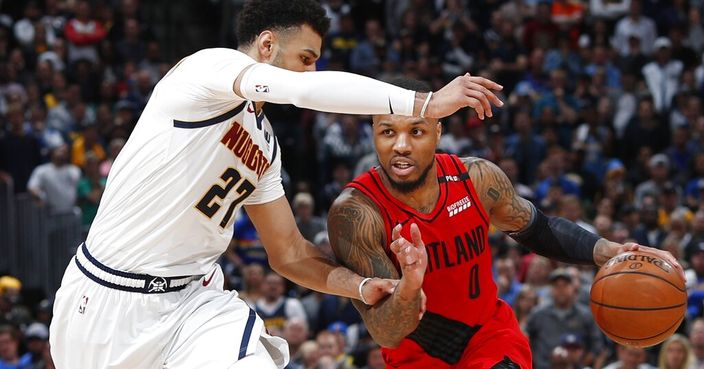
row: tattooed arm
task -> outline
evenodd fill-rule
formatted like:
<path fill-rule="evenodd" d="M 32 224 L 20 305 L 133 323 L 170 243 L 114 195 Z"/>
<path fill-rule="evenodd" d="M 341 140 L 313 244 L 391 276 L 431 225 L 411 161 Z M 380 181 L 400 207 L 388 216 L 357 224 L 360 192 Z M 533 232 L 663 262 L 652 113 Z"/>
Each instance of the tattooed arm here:
<path fill-rule="evenodd" d="M 338 262 L 361 275 L 397 279 L 401 276 L 386 253 L 384 247 L 386 240 L 383 220 L 377 206 L 367 197 L 355 189 L 345 189 L 332 205 L 328 217 L 328 227 L 330 242 Z M 422 301 L 421 278 L 420 282 L 402 277 L 393 294 L 373 306 L 368 306 L 360 301 L 353 300 L 353 304 L 360 313 L 370 334 L 379 345 L 386 347 L 397 347 L 403 338 L 415 330 L 418 324 Z"/>
<path fill-rule="evenodd" d="M 610 258 L 625 251 L 646 250 L 666 259 L 683 273 L 676 259 L 668 252 L 632 243 L 620 244 L 604 239 L 585 230 L 569 220 L 557 217 L 547 217 L 538 210 L 527 200 L 522 198 L 516 193 L 512 183 L 503 171 L 490 161 L 479 158 L 464 158 L 463 161 L 478 195 L 494 226 L 507 233 L 522 244 L 537 253 L 557 260 L 575 263 L 593 263 L 601 266 Z"/>

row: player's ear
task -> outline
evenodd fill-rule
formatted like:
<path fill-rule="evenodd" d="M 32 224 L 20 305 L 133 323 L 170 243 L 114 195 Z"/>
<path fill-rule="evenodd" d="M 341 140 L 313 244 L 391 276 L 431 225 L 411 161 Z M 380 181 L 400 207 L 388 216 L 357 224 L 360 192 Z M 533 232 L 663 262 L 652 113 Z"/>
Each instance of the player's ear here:
<path fill-rule="evenodd" d="M 274 44 L 276 41 L 276 36 L 272 31 L 268 30 L 264 30 L 259 35 L 256 40 L 256 46 L 261 57 L 263 61 L 267 61 L 271 59 L 273 55 L 274 51 Z"/>

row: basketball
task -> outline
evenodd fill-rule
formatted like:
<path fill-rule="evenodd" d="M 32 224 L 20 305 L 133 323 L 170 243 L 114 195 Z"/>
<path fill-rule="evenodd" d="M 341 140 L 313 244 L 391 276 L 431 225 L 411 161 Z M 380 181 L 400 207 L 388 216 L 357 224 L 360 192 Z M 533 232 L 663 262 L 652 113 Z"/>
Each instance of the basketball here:
<path fill-rule="evenodd" d="M 677 270 L 668 262 L 654 254 L 643 251 L 632 251 L 617 255 L 604 264 L 595 277 L 591 290 L 591 309 L 596 323 L 609 338 L 623 345 L 637 347 L 646 347 L 656 345 L 671 336 L 683 321 L 686 309 L 687 296 L 684 279 Z"/>

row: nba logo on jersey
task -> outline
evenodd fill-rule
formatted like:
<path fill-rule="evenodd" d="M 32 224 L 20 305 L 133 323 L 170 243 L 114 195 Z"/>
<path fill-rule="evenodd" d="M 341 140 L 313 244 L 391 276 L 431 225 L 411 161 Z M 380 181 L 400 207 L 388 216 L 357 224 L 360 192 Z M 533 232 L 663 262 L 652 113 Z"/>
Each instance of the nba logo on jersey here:
<path fill-rule="evenodd" d="M 465 196 L 465 197 L 458 201 L 447 207 L 447 211 L 448 211 L 450 217 L 452 217 L 465 210 L 471 206 L 471 202 L 468 196 Z"/>
<path fill-rule="evenodd" d="M 266 85 L 255 85 L 255 91 L 259 93 L 268 93 L 269 91 L 269 87 Z"/>

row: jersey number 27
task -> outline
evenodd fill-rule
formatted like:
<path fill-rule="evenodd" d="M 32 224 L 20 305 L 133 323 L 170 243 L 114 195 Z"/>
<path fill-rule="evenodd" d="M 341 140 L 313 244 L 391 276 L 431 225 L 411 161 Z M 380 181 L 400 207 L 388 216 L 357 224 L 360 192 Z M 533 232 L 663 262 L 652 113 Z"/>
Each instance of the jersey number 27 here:
<path fill-rule="evenodd" d="M 222 206 L 217 199 L 224 199 L 233 188 L 239 183 L 236 190 L 238 196 L 230 205 L 220 223 L 220 227 L 226 227 L 232 217 L 236 207 L 250 195 L 254 191 L 255 187 L 250 181 L 243 177 L 235 168 L 230 167 L 219 177 L 224 181 L 224 185 L 214 184 L 206 193 L 197 204 L 196 208 L 209 218 L 212 218 L 220 210 Z"/>

